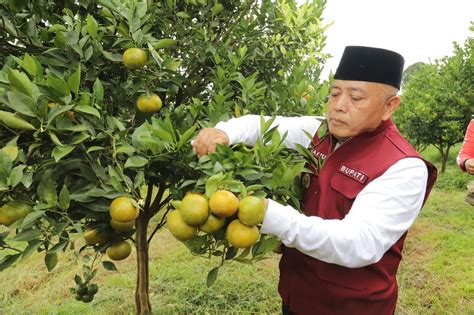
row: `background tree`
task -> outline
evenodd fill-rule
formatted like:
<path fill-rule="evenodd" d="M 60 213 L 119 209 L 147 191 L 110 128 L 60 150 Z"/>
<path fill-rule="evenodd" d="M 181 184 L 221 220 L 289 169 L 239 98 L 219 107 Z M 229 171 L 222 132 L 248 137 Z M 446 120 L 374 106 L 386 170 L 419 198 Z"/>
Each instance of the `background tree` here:
<path fill-rule="evenodd" d="M 200 127 L 211 126 L 218 121 L 248 113 L 283 114 L 315 114 L 328 92 L 327 84 L 319 85 L 318 81 L 326 56 L 321 53 L 325 39 L 321 16 L 326 1 L 321 0 L 299 6 L 292 0 L 237 1 L 177 0 L 156 1 L 112 0 L 53 1 L 49 0 L 27 1 L 0 0 L 0 137 L 1 141 L 0 160 L 0 221 L 9 228 L 0 226 L 0 271 L 36 252 L 43 253 L 49 271 L 57 265 L 59 253 L 68 249 L 93 257 L 85 268 L 84 277 L 76 276 L 77 287 L 73 290 L 83 302 L 91 301 L 98 288 L 90 282 L 105 251 L 110 259 L 124 259 L 130 252 L 129 239 L 135 244 L 137 261 L 136 313 L 146 314 L 152 312 L 148 294 L 148 245 L 157 230 L 165 224 L 171 200 L 180 200 L 188 190 L 206 192 L 226 180 L 238 181 L 280 200 L 297 203 L 297 192 L 291 187 L 295 177 L 303 170 L 301 159 L 283 151 L 280 136 L 263 123 L 262 130 L 266 137 L 255 149 L 237 148 L 233 151 L 220 148 L 216 156 L 198 160 L 191 149 L 190 141 Z M 237 252 L 226 245 L 227 253 L 219 252 L 224 260 L 234 258 Z M 203 253 L 203 242 L 189 245 L 194 252 Z M 116 207 L 125 207 L 128 217 L 114 215 Z M 135 208 L 139 208 L 134 230 L 129 219 L 135 217 Z M 103 261 L 105 269 L 116 269 L 111 261 Z M 83 235 L 87 243 L 75 242 L 78 235 Z M 150 220 L 156 216 L 157 225 L 149 227 Z M 230 158 L 224 165 L 215 157 Z"/>
<path fill-rule="evenodd" d="M 473 113 L 474 103 L 474 38 L 469 37 L 462 46 L 455 43 L 453 55 L 444 57 L 432 64 L 426 64 L 418 63 L 410 67 L 405 71 L 402 98 L 402 103 L 394 118 L 403 133 L 422 151 L 426 146 L 433 145 L 441 154 L 441 173 L 445 170 L 446 161 L 451 147 L 462 140 L 467 126 Z"/>

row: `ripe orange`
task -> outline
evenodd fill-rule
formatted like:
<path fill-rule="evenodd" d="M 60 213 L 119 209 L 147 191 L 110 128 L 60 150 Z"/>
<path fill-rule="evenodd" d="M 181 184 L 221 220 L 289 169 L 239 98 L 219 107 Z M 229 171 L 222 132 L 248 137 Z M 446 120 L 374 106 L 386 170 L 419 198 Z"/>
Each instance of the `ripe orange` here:
<path fill-rule="evenodd" d="M 197 227 L 188 225 L 183 219 L 179 210 L 173 210 L 168 214 L 167 219 L 167 226 L 172 235 L 178 240 L 183 241 L 193 239 L 197 232 Z"/>
<path fill-rule="evenodd" d="M 199 226 L 199 230 L 209 234 L 217 231 L 223 227 L 225 223 L 225 218 L 218 217 L 212 214 L 211 213 L 205 223 Z"/>
<path fill-rule="evenodd" d="M 122 57 L 123 61 L 123 62 L 127 68 L 131 69 L 135 69 L 143 67 L 147 62 L 148 60 L 148 56 L 147 52 L 142 49 L 138 48 L 129 48 L 124 52 Z"/>
<path fill-rule="evenodd" d="M 149 97 L 147 94 L 143 94 L 139 96 L 137 100 L 136 105 L 139 111 L 145 113 L 152 113 L 156 112 L 160 110 L 162 106 L 162 101 L 160 97 L 156 94 L 155 93 L 151 93 Z"/>
<path fill-rule="evenodd" d="M 215 191 L 211 196 L 209 200 L 209 205 L 212 212 L 218 216 L 223 217 L 229 217 L 233 215 L 237 210 L 239 206 L 239 200 L 232 192 L 224 190 Z"/>
<path fill-rule="evenodd" d="M 209 215 L 209 207 L 207 199 L 204 196 L 196 194 L 187 194 L 182 200 L 180 208 L 180 212 L 183 219 L 188 225 L 197 226 L 205 223 Z"/>
<path fill-rule="evenodd" d="M 113 200 L 110 206 L 109 211 L 111 218 L 116 221 L 121 222 L 127 222 L 134 221 L 138 217 L 139 213 L 139 209 L 134 206 L 132 202 L 133 199 L 126 196 L 122 196 Z"/>
<path fill-rule="evenodd" d="M 108 239 L 107 235 L 97 229 L 91 228 L 92 227 L 87 227 L 84 231 L 84 238 L 87 244 L 90 245 L 100 244 L 103 243 L 108 240 Z"/>
<path fill-rule="evenodd" d="M 110 224 L 114 231 L 119 232 L 126 232 L 130 231 L 134 228 L 135 222 L 136 221 L 121 222 L 111 219 L 110 222 Z"/>
<path fill-rule="evenodd" d="M 0 223 L 6 226 L 10 226 L 12 224 L 16 221 L 25 217 L 33 210 L 32 206 L 22 201 L 18 200 L 13 200 L 4 205 L 0 209 Z"/>
<path fill-rule="evenodd" d="M 265 214 L 265 206 L 263 200 L 257 197 L 253 196 L 247 196 L 240 201 L 238 215 L 239 220 L 243 223 L 249 226 L 253 226 L 263 222 Z"/>
<path fill-rule="evenodd" d="M 248 226 L 242 223 L 237 219 L 231 222 L 228 226 L 226 231 L 226 235 L 228 240 L 230 244 L 237 248 L 245 248 L 251 246 L 257 242 L 259 238 L 260 234 L 258 228 L 255 226 Z"/>
<path fill-rule="evenodd" d="M 314 87 L 312 85 L 308 85 L 306 90 L 304 94 L 303 93 L 303 98 L 307 101 L 309 101 L 312 97 L 312 95 L 311 95 L 314 90 Z"/>
<path fill-rule="evenodd" d="M 107 248 L 106 253 L 109 258 L 116 261 L 125 259 L 126 258 L 130 255 L 132 249 L 130 244 L 126 241 L 120 241 L 116 243 Z"/>

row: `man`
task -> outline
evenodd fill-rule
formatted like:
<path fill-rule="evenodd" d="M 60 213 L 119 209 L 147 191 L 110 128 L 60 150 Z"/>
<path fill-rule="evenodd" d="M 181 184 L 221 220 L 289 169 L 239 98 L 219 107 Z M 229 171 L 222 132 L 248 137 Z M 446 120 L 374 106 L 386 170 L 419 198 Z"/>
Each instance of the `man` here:
<path fill-rule="evenodd" d="M 398 94 L 404 63 L 403 57 L 392 51 L 372 47 L 349 46 L 345 50 L 335 75 L 328 102 L 327 123 L 329 134 L 318 139 L 317 131 L 321 123 L 312 117 L 290 118 L 278 117 L 275 123 L 281 131 L 288 131 L 287 144 L 290 148 L 299 143 L 310 147 L 314 156 L 321 161 L 319 168 L 315 170 L 315 174 L 303 181 L 305 188 L 303 214 L 269 199 L 265 219 L 261 227 L 261 232 L 277 236 L 285 246 L 280 264 L 279 292 L 283 300 L 283 314 L 394 314 L 397 297 L 397 285 L 396 276 L 406 232 L 418 214 L 436 179 L 436 168 L 424 160 L 401 135 L 390 119 L 400 102 Z M 259 135 L 258 116 L 247 116 L 221 123 L 214 128 L 202 129 L 194 143 L 194 150 L 200 155 L 214 151 L 216 143 L 232 144 L 240 141 L 251 145 Z M 301 128 L 315 135 L 311 145 Z"/>

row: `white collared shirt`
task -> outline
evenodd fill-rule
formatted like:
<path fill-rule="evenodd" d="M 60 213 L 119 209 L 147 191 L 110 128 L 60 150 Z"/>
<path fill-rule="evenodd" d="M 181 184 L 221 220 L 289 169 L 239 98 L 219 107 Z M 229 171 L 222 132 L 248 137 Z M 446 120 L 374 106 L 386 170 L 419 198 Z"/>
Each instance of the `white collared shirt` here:
<path fill-rule="evenodd" d="M 389 248 L 394 245 L 413 223 L 422 206 L 426 189 L 428 173 L 425 163 L 419 158 L 404 158 L 392 165 L 385 173 L 368 184 L 357 196 L 348 214 L 341 220 L 325 219 L 315 216 L 307 216 L 297 211 L 290 206 L 285 206 L 270 200 L 264 221 L 261 227 L 261 233 L 274 235 L 280 239 L 285 246 L 298 249 L 302 253 L 326 262 L 352 268 L 361 267 L 378 262 Z M 294 148 L 297 143 L 308 147 L 311 141 L 304 131 L 314 135 L 320 125 L 319 117 L 312 116 L 294 117 L 284 117 L 278 116 L 271 126 L 277 126 L 280 133 L 288 132 L 284 144 L 289 148 Z M 242 143 L 252 146 L 260 136 L 260 116 L 250 115 L 219 123 L 215 126 L 226 133 L 231 144 Z"/>

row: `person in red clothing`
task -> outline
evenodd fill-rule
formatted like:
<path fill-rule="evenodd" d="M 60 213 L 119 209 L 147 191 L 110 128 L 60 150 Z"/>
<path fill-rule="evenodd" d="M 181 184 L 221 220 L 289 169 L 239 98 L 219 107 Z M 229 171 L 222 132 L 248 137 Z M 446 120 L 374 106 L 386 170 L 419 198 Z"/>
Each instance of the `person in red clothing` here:
<path fill-rule="evenodd" d="M 459 153 L 457 157 L 457 163 L 462 170 L 469 173 L 469 174 L 474 175 L 474 119 L 471 119 L 470 123 L 467 128 L 464 140 Z"/>
<path fill-rule="evenodd" d="M 282 314 L 295 315 L 392 315 L 395 311 L 398 293 L 396 276 L 406 235 L 426 200 L 436 179 L 437 169 L 430 163 L 422 159 L 416 150 L 405 140 L 391 120 L 392 115 L 400 104 L 399 90 L 405 60 L 397 52 L 373 47 L 347 46 L 334 76 L 327 108 L 326 124 L 313 117 L 276 117 L 273 123 L 281 133 L 286 133 L 285 143 L 288 148 L 295 148 L 296 144 L 307 146 L 319 163 L 307 167 L 315 167 L 315 173 L 303 175 L 302 182 L 305 188 L 303 199 L 303 213 L 269 199 L 264 220 L 260 232 L 277 236 L 283 244 L 278 290 L 282 299 Z M 216 144 L 244 143 L 252 146 L 260 136 L 259 116 L 249 115 L 218 123 L 215 127 L 202 129 L 194 140 L 193 149 L 199 156 L 215 151 Z M 327 126 L 327 133 L 319 138 L 318 128 Z M 315 136 L 308 140 L 307 133 Z"/>

